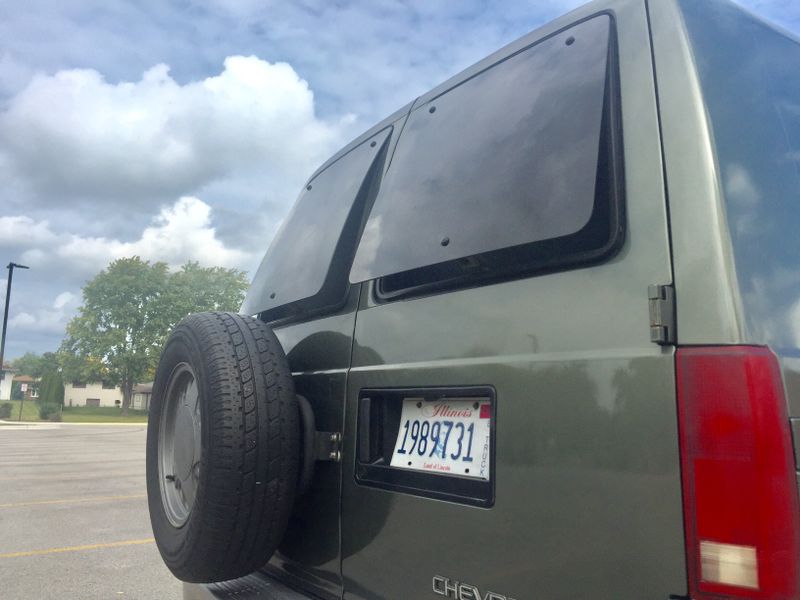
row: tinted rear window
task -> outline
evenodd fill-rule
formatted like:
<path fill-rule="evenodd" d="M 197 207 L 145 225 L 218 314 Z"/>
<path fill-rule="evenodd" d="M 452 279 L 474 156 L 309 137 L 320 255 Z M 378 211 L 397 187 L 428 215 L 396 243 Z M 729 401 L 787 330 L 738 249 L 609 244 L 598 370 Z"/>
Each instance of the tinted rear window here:
<path fill-rule="evenodd" d="M 731 4 L 707 0 L 700 2 L 686 0 L 682 6 L 700 77 L 704 97 L 712 127 L 737 275 L 746 319 L 753 341 L 771 344 L 776 348 L 800 347 L 800 156 L 800 45 Z"/>
<path fill-rule="evenodd" d="M 357 231 L 347 232 L 345 226 L 354 204 L 366 181 L 367 175 L 374 162 L 383 156 L 384 144 L 391 132 L 391 127 L 378 133 L 343 156 L 314 177 L 304 189 L 274 239 L 257 272 L 241 311 L 246 314 L 253 314 L 311 298 L 325 292 L 326 279 L 335 288 L 332 296 L 343 296 L 355 241 L 341 238 L 357 235 Z M 335 257 L 337 245 L 350 242 L 350 253 Z M 337 265 L 344 271 L 339 276 L 328 277 Z M 362 212 L 354 216 L 360 226 Z M 323 302 L 332 301 L 326 297 Z"/>
<path fill-rule="evenodd" d="M 414 110 L 407 121 L 361 239 L 350 277 L 353 282 L 376 278 L 516 246 L 571 236 L 585 228 L 595 213 L 596 189 L 609 53 L 611 19 L 604 14 L 574 26 L 500 62 Z"/>

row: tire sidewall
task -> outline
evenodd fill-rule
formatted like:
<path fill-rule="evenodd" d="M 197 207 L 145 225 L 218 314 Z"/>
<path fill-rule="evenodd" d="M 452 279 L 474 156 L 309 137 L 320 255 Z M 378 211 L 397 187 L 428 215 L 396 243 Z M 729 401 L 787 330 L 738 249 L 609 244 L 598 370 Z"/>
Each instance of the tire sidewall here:
<path fill-rule="evenodd" d="M 192 547 L 202 533 L 208 452 L 210 448 L 210 428 L 208 424 L 209 408 L 207 404 L 209 396 L 205 374 L 208 366 L 196 340 L 188 328 L 181 324 L 175 329 L 162 354 L 154 382 L 147 439 L 148 448 L 154 450 L 147 453 L 146 473 L 149 509 L 153 530 L 159 532 L 156 542 L 166 563 L 172 568 L 171 561 L 183 553 L 186 546 Z M 187 519 L 180 527 L 175 527 L 168 519 L 163 505 L 159 467 L 160 456 L 158 450 L 164 411 L 166 407 L 166 395 L 173 370 L 181 363 L 188 363 L 192 368 L 199 394 L 201 429 L 201 441 L 200 476 L 193 506 Z"/>

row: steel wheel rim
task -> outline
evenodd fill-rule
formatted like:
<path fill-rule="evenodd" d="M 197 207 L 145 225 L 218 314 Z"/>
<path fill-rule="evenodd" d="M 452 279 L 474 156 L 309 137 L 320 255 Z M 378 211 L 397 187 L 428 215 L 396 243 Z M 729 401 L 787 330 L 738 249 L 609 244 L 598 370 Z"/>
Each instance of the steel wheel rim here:
<path fill-rule="evenodd" d="M 199 390 L 193 369 L 186 363 L 180 363 L 172 371 L 167 384 L 158 437 L 159 479 L 162 501 L 168 521 L 176 528 L 184 525 L 190 516 L 195 500 L 200 477 L 201 443 L 201 416 Z"/>

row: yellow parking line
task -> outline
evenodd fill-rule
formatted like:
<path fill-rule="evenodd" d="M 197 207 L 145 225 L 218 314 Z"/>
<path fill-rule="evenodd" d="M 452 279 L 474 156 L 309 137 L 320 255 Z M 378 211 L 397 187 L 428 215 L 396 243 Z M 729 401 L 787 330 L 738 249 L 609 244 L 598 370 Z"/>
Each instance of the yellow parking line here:
<path fill-rule="evenodd" d="M 147 494 L 136 494 L 134 495 L 100 496 L 98 497 L 81 497 L 77 498 L 61 499 L 34 501 L 12 503 L 0 504 L 0 509 L 7 508 L 12 508 L 30 506 L 43 505 L 62 504 L 83 502 L 120 500 L 145 498 Z"/>
<path fill-rule="evenodd" d="M 0 559 L 44 555 L 49 554 L 71 552 L 100 549 L 146 544 L 154 542 L 154 538 L 147 538 L 145 539 L 129 540 L 116 542 L 75 546 L 28 551 L 5 553 L 0 553 Z"/>
<path fill-rule="evenodd" d="M 110 471 L 105 473 L 101 472 L 92 476 L 84 475 L 76 475 L 56 476 L 49 474 L 10 476 L 0 476 L 0 481 L 18 481 L 22 480 L 58 482 L 64 481 L 85 480 L 106 479 L 112 477 L 145 477 L 145 472 L 117 471 Z"/>

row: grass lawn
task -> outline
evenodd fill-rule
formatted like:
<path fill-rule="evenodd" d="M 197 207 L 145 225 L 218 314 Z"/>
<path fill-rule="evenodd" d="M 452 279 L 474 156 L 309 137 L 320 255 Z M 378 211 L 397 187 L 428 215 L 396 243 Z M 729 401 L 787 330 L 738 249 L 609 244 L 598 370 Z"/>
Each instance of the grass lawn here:
<path fill-rule="evenodd" d="M 111 407 L 64 407 L 62 415 L 62 422 L 128 423 L 146 423 L 148 414 L 144 411 L 129 410 L 128 415 L 123 418 L 121 408 Z M 22 416 L 22 421 L 39 421 L 38 404 L 33 401 L 24 401 Z M 12 401 L 12 412 L 9 420 L 15 421 L 19 418 L 20 401 Z"/>
<path fill-rule="evenodd" d="M 129 409 L 127 416 L 123 417 L 121 408 L 111 407 L 64 407 L 61 419 L 65 422 L 112 422 L 147 423 L 148 412 Z"/>
<path fill-rule="evenodd" d="M 39 419 L 38 406 L 35 401 L 24 401 L 22 413 L 22 421 L 38 421 Z M 11 401 L 12 407 L 11 416 L 8 420 L 13 420 L 15 421 L 19 419 L 20 401 Z"/>

